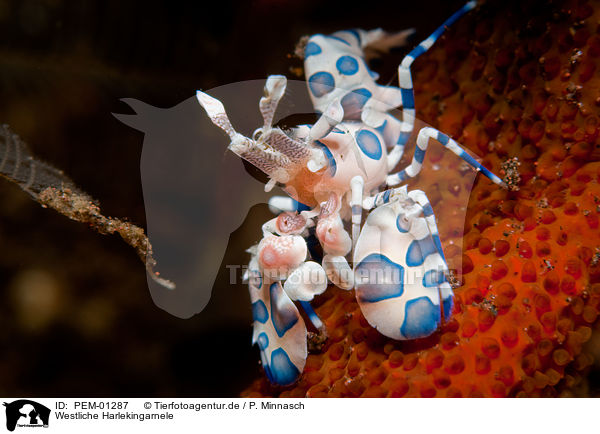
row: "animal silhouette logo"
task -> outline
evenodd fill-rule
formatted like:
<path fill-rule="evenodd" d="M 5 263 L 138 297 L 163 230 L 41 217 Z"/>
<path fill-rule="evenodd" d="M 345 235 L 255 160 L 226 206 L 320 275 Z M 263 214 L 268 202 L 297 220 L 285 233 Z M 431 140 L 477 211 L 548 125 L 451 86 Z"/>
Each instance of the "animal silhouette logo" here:
<path fill-rule="evenodd" d="M 31 400 L 26 400 L 24 399 L 2 404 L 6 407 L 6 426 L 9 431 L 14 431 L 17 426 L 22 427 L 48 427 L 50 413 L 50 409 L 43 405 Z"/>

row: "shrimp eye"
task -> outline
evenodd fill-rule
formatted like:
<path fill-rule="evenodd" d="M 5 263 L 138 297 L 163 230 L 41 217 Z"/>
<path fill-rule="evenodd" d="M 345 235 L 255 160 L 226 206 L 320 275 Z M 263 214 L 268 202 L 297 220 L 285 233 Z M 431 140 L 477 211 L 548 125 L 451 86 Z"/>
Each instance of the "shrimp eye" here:
<path fill-rule="evenodd" d="M 306 225 L 306 219 L 301 215 L 296 213 L 288 212 L 284 212 L 278 216 L 276 223 L 278 231 L 282 234 L 286 234 L 299 233 L 303 231 Z"/>
<path fill-rule="evenodd" d="M 410 220 L 407 218 L 405 214 L 400 214 L 397 218 L 396 223 L 397 227 L 400 232 L 409 232 L 410 228 Z"/>

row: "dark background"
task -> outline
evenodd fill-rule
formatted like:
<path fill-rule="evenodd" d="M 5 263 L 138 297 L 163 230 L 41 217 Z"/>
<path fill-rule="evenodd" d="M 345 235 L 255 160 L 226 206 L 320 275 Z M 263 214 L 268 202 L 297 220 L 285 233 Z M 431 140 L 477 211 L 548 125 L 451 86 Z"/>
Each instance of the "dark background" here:
<path fill-rule="evenodd" d="M 159 107 L 171 107 L 194 95 L 196 89 L 208 89 L 236 81 L 265 78 L 271 74 L 293 75 L 289 70 L 302 64 L 290 56 L 300 36 L 355 27 L 397 30 L 416 26 L 418 39 L 424 38 L 464 2 L 460 1 L 396 1 L 388 4 L 369 2 L 354 6 L 347 2 L 261 0 L 242 3 L 221 0 L 216 2 L 120 1 L 0 0 L 0 122 L 6 122 L 28 143 L 37 156 L 64 170 L 79 186 L 99 200 L 106 215 L 125 217 L 143 226 L 145 221 L 139 166 L 143 135 L 117 121 L 110 112 L 131 113 L 119 99 L 129 96 Z M 115 236 L 103 236 L 38 205 L 16 187 L 2 180 L 0 184 L 0 395 L 9 396 L 235 396 L 261 373 L 258 351 L 251 346 L 251 319 L 249 299 L 244 285 L 229 285 L 226 270 L 220 271 L 209 306 L 200 314 L 186 321 L 172 316 L 155 306 L 147 290 L 144 268 L 133 250 Z M 252 208 L 245 224 L 231 237 L 227 255 L 238 263 L 246 262 L 244 250 L 259 239 L 260 224 L 269 217 L 264 205 Z M 402 50 L 378 65 L 384 79 L 391 80 Z"/>

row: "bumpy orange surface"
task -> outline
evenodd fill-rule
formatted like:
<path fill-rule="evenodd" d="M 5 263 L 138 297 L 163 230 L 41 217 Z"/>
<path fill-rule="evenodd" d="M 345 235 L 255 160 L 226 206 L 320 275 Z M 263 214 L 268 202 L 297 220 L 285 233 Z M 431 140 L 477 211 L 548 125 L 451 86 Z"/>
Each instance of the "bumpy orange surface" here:
<path fill-rule="evenodd" d="M 302 378 L 291 388 L 276 388 L 263 377 L 242 394 L 246 396 L 370 397 L 555 396 L 572 387 L 594 359 L 581 348 L 589 340 L 600 309 L 600 170 L 598 136 L 600 108 L 600 77 L 596 72 L 600 48 L 600 10 L 591 2 L 573 2 L 539 8 L 489 2 L 466 17 L 414 65 L 418 117 L 456 138 L 466 147 L 483 157 L 484 164 L 498 174 L 505 168 L 518 191 L 501 191 L 485 179 L 479 179 L 471 194 L 464 230 L 451 218 L 438 220 L 448 261 L 459 267 L 453 319 L 438 333 L 421 341 L 397 342 L 384 337 L 366 323 L 352 293 L 330 288 L 315 304 L 330 336 L 322 352 L 309 355 Z M 423 188 L 424 181 L 434 206 L 449 206 L 460 190 L 468 187 L 456 172 L 428 169 L 410 188 Z M 443 166 L 446 157 L 434 150 L 427 157 L 430 163 Z M 512 167 L 502 163 L 515 157 Z"/>

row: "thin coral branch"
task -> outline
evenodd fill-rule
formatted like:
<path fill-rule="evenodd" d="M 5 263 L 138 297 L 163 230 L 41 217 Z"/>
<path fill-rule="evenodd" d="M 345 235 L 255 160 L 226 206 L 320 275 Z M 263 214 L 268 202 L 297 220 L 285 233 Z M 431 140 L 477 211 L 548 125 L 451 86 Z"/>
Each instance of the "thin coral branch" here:
<path fill-rule="evenodd" d="M 48 164 L 35 159 L 25 143 L 4 124 L 0 129 L 0 175 L 17 184 L 35 200 L 44 207 L 50 207 L 73 220 L 87 224 L 101 234 L 109 234 L 118 233 L 125 242 L 135 249 L 152 279 L 161 285 L 169 289 L 175 289 L 175 283 L 160 277 L 158 272 L 154 271 L 156 261 L 153 256 L 152 246 L 147 236 L 142 228 L 124 220 L 104 216 L 97 201 L 80 189 L 60 170 Z"/>

